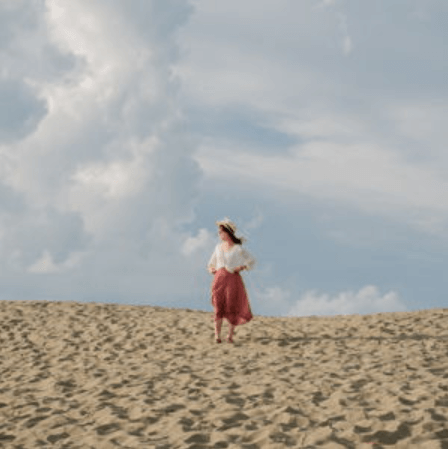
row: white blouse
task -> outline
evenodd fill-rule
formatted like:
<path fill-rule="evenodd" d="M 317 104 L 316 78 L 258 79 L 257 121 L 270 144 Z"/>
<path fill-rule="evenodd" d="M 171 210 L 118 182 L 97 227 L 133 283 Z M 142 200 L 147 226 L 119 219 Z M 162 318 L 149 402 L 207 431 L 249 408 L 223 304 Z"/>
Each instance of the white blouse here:
<path fill-rule="evenodd" d="M 233 273 L 235 268 L 241 266 L 246 266 L 248 270 L 252 270 L 256 262 L 256 261 L 248 251 L 238 244 L 234 244 L 232 248 L 227 252 L 223 250 L 220 243 L 217 244 L 213 253 L 208 263 L 208 268 L 215 268 L 218 270 L 223 267 L 229 272 Z"/>

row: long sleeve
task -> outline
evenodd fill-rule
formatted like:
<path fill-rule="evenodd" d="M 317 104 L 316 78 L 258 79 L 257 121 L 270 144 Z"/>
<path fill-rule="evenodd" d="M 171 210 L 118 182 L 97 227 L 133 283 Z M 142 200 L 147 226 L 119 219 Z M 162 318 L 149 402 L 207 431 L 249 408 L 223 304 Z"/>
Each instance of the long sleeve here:
<path fill-rule="evenodd" d="M 234 249 L 225 256 L 225 260 L 224 264 L 226 268 L 229 272 L 233 272 L 236 267 L 242 266 L 246 266 L 247 270 L 251 270 L 254 266 L 256 262 L 254 258 L 249 252 L 240 245 L 236 245 Z"/>
<path fill-rule="evenodd" d="M 243 261 L 245 261 L 241 264 L 247 266 L 247 270 L 252 270 L 254 267 L 256 263 L 256 261 L 255 259 L 246 249 L 242 248 L 241 253 Z"/>
<path fill-rule="evenodd" d="M 208 263 L 207 267 L 210 268 L 216 268 L 217 264 L 217 249 L 216 247 Z"/>

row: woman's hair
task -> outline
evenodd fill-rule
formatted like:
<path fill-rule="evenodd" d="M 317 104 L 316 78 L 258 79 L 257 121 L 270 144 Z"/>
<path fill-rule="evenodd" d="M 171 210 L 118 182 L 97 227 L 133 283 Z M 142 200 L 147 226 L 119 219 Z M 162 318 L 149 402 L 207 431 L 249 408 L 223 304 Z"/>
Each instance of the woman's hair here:
<path fill-rule="evenodd" d="M 238 238 L 234 235 L 232 231 L 223 225 L 220 225 L 219 228 L 224 231 L 230 236 L 232 240 L 235 244 L 240 244 L 240 245 L 246 240 L 243 238 Z"/>

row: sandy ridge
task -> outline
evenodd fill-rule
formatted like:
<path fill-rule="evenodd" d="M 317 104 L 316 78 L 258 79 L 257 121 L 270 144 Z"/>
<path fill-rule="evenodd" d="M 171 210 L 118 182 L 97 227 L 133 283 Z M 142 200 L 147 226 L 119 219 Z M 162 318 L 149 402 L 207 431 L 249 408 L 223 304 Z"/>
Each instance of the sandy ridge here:
<path fill-rule="evenodd" d="M 448 308 L 409 312 L 329 317 L 277 318 L 255 317 L 253 321 L 236 329 L 234 345 L 214 343 L 212 313 L 147 306 L 61 302 L 0 301 L 0 448 L 190 448 L 325 448 L 448 448 Z"/>

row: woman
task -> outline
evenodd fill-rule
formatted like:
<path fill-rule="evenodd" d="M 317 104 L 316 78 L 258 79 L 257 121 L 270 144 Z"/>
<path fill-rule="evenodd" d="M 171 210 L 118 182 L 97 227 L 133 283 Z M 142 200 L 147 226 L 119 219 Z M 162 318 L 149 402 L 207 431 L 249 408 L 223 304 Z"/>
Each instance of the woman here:
<path fill-rule="evenodd" d="M 214 279 L 211 286 L 212 298 L 212 304 L 214 308 L 215 334 L 216 342 L 221 344 L 221 329 L 223 318 L 226 318 L 229 323 L 229 333 L 227 339 L 228 343 L 233 343 L 233 335 L 235 326 L 249 322 L 253 317 L 251 311 L 246 291 L 240 271 L 252 269 L 255 264 L 255 260 L 241 245 L 244 239 L 235 237 L 236 225 L 227 218 L 216 222 L 219 228 L 218 234 L 222 242 L 217 244 L 208 264 L 208 269 L 210 273 L 214 274 Z"/>

